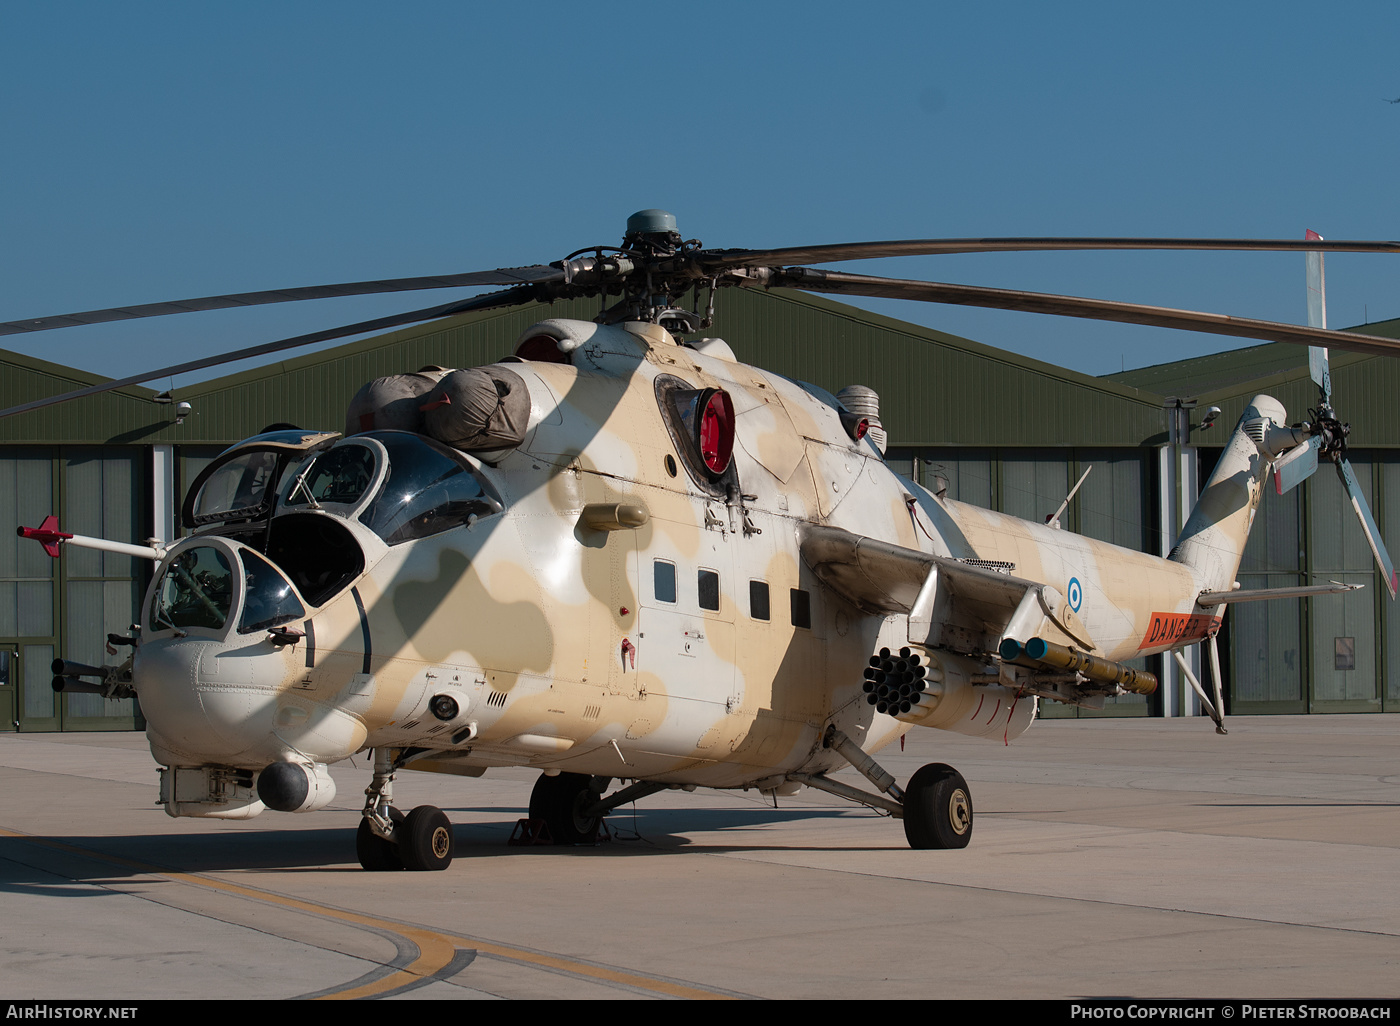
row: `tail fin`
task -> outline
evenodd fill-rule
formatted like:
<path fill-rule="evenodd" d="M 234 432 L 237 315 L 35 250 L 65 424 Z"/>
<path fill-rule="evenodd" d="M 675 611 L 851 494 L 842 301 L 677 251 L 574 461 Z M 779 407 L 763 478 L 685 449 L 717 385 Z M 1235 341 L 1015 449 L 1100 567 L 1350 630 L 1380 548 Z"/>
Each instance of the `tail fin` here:
<path fill-rule="evenodd" d="M 1286 410 L 1278 401 L 1267 395 L 1256 395 L 1246 408 L 1170 555 L 1170 559 L 1189 565 L 1202 573 L 1206 590 L 1228 590 L 1232 587 L 1269 472 L 1279 452 L 1295 444 L 1293 432 L 1286 427 Z"/>

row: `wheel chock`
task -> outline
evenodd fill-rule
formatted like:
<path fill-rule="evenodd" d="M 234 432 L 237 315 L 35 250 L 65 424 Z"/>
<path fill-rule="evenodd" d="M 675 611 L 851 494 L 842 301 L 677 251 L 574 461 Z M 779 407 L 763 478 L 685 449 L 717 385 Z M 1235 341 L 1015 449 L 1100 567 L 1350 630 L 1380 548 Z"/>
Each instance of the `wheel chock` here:
<path fill-rule="evenodd" d="M 551 845 L 555 843 L 545 821 L 541 819 L 522 818 L 518 820 L 508 841 L 510 846 L 530 846 Z"/>

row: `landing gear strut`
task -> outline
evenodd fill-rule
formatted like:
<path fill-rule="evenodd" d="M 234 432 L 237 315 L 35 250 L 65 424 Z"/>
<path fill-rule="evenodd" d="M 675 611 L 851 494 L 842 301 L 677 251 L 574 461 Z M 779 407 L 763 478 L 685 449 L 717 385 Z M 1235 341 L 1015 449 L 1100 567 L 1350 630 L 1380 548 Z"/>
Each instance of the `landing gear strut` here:
<path fill-rule="evenodd" d="M 450 821 L 438 808 L 427 805 L 416 807 L 406 816 L 392 805 L 392 781 L 396 767 L 387 748 L 374 749 L 374 766 L 371 784 L 366 790 L 366 802 L 356 837 L 356 852 L 361 866 L 368 871 L 436 871 L 446 869 L 453 859 L 454 845 Z"/>
<path fill-rule="evenodd" d="M 890 775 L 844 733 L 830 725 L 824 737 L 824 746 L 833 749 L 890 798 L 873 795 L 819 774 L 792 773 L 789 778 L 902 818 L 908 844 L 915 849 L 948 849 L 965 848 L 970 840 L 973 822 L 973 807 L 968 786 L 964 778 L 951 767 L 943 764 L 926 765 L 914 773 L 905 789 L 901 791 Z"/>
<path fill-rule="evenodd" d="M 392 840 L 381 837 L 373 830 L 369 817 L 362 817 L 356 835 L 356 853 L 362 868 L 368 871 L 397 871 L 405 868 L 397 846 Z M 405 817 L 399 810 L 389 807 L 388 814 L 396 830 Z"/>

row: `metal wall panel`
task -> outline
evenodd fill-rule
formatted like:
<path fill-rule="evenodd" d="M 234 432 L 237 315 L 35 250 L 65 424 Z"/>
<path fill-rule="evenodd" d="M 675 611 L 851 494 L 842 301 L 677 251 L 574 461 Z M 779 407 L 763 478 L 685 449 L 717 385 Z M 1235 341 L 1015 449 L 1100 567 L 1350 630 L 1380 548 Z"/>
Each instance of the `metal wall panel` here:
<path fill-rule="evenodd" d="M 1002 511 L 1016 517 L 1044 524 L 1048 515 L 1052 514 L 1067 496 L 1070 485 L 1066 454 L 1038 453 L 1022 450 L 1013 450 L 1002 454 L 1001 465 L 1001 489 L 1000 504 Z"/>
<path fill-rule="evenodd" d="M 1350 712 L 1379 711 L 1380 703 L 1376 669 L 1376 609 L 1372 575 L 1338 574 L 1329 577 L 1347 583 L 1365 583 L 1367 589 L 1339 595 L 1318 596 L 1310 601 L 1312 621 L 1312 657 L 1311 661 L 1312 711 Z"/>
<path fill-rule="evenodd" d="M 1089 537 L 1139 550 L 1146 549 L 1149 535 L 1146 484 L 1147 475 L 1143 453 L 1118 450 L 1081 450 L 1077 452 L 1079 474 L 1092 467 L 1074 500 L 1078 510 L 1077 532 Z"/>
<path fill-rule="evenodd" d="M 1302 610 L 1299 598 L 1233 604 L 1229 607 L 1226 650 L 1222 656 L 1234 712 L 1306 711 L 1303 673 L 1304 661 L 1301 639 Z M 1248 589 L 1291 586 L 1298 582 L 1297 575 L 1277 574 L 1240 574 L 1241 587 Z"/>

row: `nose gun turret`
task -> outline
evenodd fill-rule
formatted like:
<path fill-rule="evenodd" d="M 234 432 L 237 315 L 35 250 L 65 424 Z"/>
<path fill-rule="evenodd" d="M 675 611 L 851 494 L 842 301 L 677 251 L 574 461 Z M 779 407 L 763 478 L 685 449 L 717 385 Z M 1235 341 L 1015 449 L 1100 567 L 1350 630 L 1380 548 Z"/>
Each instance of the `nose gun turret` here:
<path fill-rule="evenodd" d="M 99 694 L 108 699 L 119 699 L 132 697 L 135 693 L 132 683 L 132 661 L 129 657 L 122 665 L 97 667 L 58 658 L 50 665 L 53 673 L 52 687 L 55 692 L 62 693 Z M 95 683 L 80 679 L 87 677 L 99 678 Z"/>

